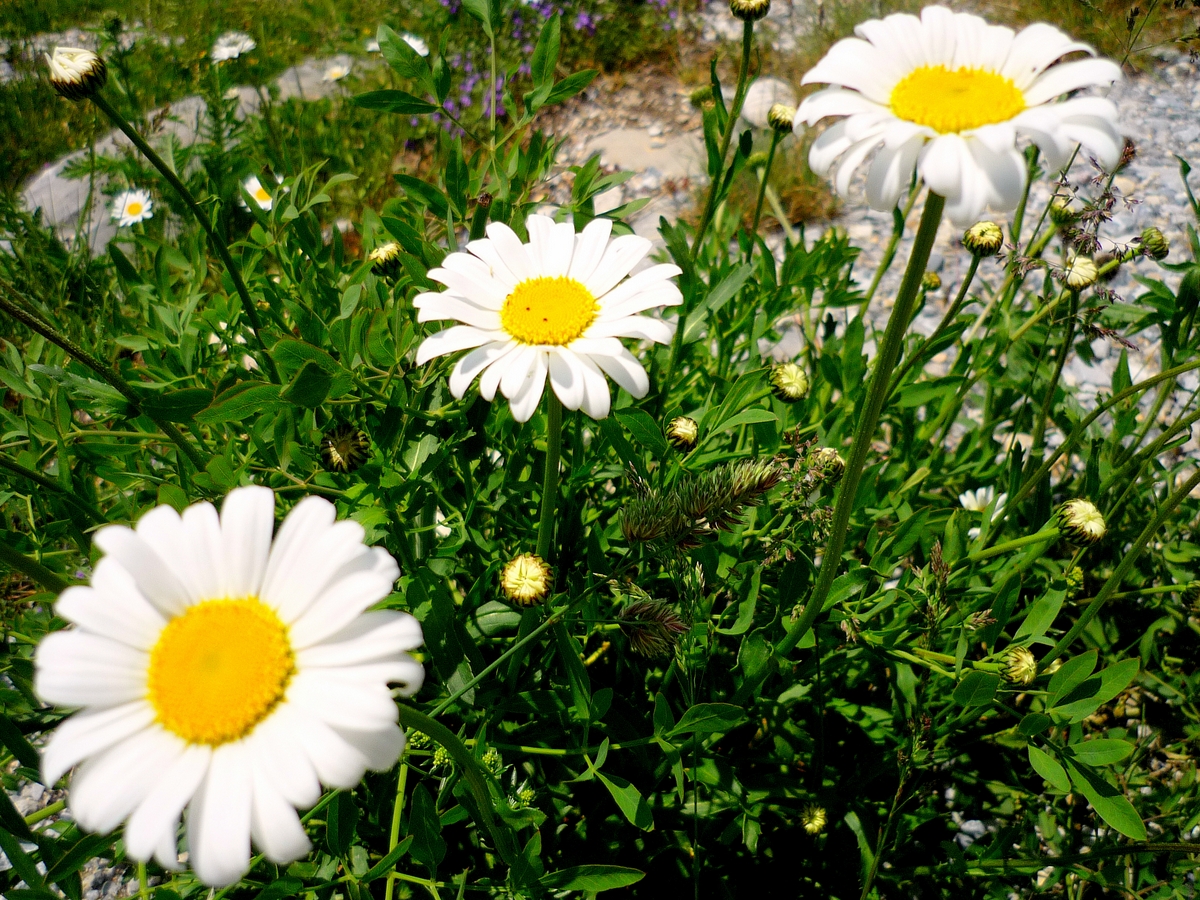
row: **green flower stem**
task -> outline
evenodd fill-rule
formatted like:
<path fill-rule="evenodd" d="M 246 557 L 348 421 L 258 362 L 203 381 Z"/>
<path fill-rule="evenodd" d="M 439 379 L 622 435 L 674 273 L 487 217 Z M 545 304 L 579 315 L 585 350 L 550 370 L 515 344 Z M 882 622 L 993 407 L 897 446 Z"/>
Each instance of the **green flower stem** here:
<path fill-rule="evenodd" d="M 561 452 L 563 408 L 561 403 L 551 386 L 547 383 L 547 446 L 537 541 L 537 555 L 549 562 L 554 536 L 554 518 L 558 492 L 560 456 Z"/>
<path fill-rule="evenodd" d="M 471 811 L 476 821 L 484 827 L 491 836 L 495 850 L 510 867 L 520 864 L 520 855 L 507 830 L 499 826 L 494 815 L 492 795 L 485 779 L 485 773 L 471 752 L 454 733 L 445 726 L 410 706 L 398 705 L 399 724 L 403 727 L 420 731 L 443 746 L 457 766 L 470 790 L 476 808 Z"/>
<path fill-rule="evenodd" d="M 1125 579 L 1137 558 L 1169 516 L 1200 482 L 1200 470 L 1191 476 L 1184 484 L 1174 491 L 1158 510 L 1153 520 L 1147 524 L 1112 574 L 1106 581 L 1099 592 L 1068 631 L 1039 663 L 1039 667 L 1044 667 L 1052 662 L 1066 650 L 1087 627 Z"/>
<path fill-rule="evenodd" d="M 26 825 L 32 825 L 57 814 L 66 808 L 66 800 L 60 800 L 46 806 L 41 809 L 34 812 L 24 818 Z"/>
<path fill-rule="evenodd" d="M 176 174 L 116 109 L 100 93 L 92 94 L 91 99 L 130 140 L 181 197 L 208 237 L 214 249 L 222 260 L 241 300 L 242 306 L 256 341 L 261 349 L 263 367 L 273 383 L 280 383 L 278 372 L 260 333 L 262 325 L 257 309 L 224 240 L 217 234 L 208 217 Z"/>
<path fill-rule="evenodd" d="M 41 474 L 26 468 L 0 455 L 0 469 L 6 469 L 54 493 L 93 521 L 99 524 L 107 522 L 107 518 L 101 513 L 80 499 L 73 493 Z"/>
<path fill-rule="evenodd" d="M 142 399 L 113 369 L 101 363 L 98 359 L 68 338 L 60 334 L 44 320 L 10 301 L 6 296 L 0 295 L 0 309 L 59 347 L 91 369 L 139 410 Z M 173 441 L 199 471 L 204 471 L 206 462 L 175 425 L 146 412 L 144 413 Z"/>
<path fill-rule="evenodd" d="M 140 900 L 150 900 L 150 894 L 147 882 L 147 874 L 145 862 L 139 861 L 137 864 L 138 888 L 138 893 Z"/>
<path fill-rule="evenodd" d="M 866 402 L 859 419 L 841 485 L 817 583 L 805 606 L 804 612 L 775 647 L 776 657 L 786 656 L 805 635 L 821 612 L 832 585 L 841 567 L 841 557 L 862 474 L 908 325 L 944 209 L 944 197 L 929 191 L 912 251 L 891 316 L 879 347 L 866 395 Z"/>
<path fill-rule="evenodd" d="M 715 212 L 716 200 L 724 175 L 725 161 L 734 131 L 746 94 L 753 42 L 753 20 L 746 20 L 743 24 L 743 33 L 741 62 L 735 94 L 722 134 L 719 152 L 720 166 L 709 187 L 700 222 L 697 228 L 690 254 L 693 261 L 697 259 L 706 234 Z M 660 396 L 659 407 L 663 406 L 673 381 L 679 355 L 682 349 L 683 329 L 692 306 L 685 298 L 685 304 L 680 309 L 678 322 L 671 345 Z"/>
<path fill-rule="evenodd" d="M 921 182 L 917 181 L 910 191 L 903 210 L 893 210 L 894 226 L 893 231 L 876 271 L 859 307 L 860 316 L 864 315 L 877 290 L 882 277 L 890 268 L 894 260 L 899 243 L 903 235 L 905 224 L 914 206 L 920 192 Z"/>
<path fill-rule="evenodd" d="M 402 813 L 404 804 L 408 766 L 404 759 L 404 753 L 402 753 L 400 761 L 396 798 L 394 803 L 389 835 L 388 854 L 392 852 L 398 844 Z M 392 900 L 394 891 L 394 873 L 389 873 L 386 881 L 385 892 L 385 900 Z"/>
<path fill-rule="evenodd" d="M 777 130 L 772 129 L 772 136 L 767 158 L 765 165 L 761 171 L 761 182 L 750 232 L 752 236 L 757 236 L 758 228 L 768 185 L 769 176 L 778 145 L 783 137 L 782 133 Z"/>
<path fill-rule="evenodd" d="M 979 267 L 980 257 L 973 255 L 968 271 L 953 302 L 932 334 L 924 340 L 906 361 L 891 382 L 889 389 L 889 395 L 894 392 L 914 365 L 921 361 L 926 351 L 949 327 L 965 303 L 968 291 Z"/>
<path fill-rule="evenodd" d="M 39 584 L 49 591 L 56 594 L 60 593 L 68 587 L 70 583 L 37 561 L 20 553 L 5 543 L 0 542 L 0 564 L 4 564 L 17 571 Z"/>
<path fill-rule="evenodd" d="M 1054 398 L 1066 361 L 1070 354 L 1075 331 L 1076 317 L 1079 300 L 1079 291 L 1071 290 L 1070 295 L 1070 306 L 1062 341 L 1054 371 L 1047 385 L 1032 436 L 1030 455 L 1031 461 L 1043 449 L 1046 425 L 1049 418 Z"/>
<path fill-rule="evenodd" d="M 953 566 L 953 570 L 958 570 L 978 562 L 1034 544 L 1045 541 L 1052 541 L 1060 535 L 1059 528 L 1052 526 L 1035 533 L 1001 543 L 969 555 L 961 559 Z"/>

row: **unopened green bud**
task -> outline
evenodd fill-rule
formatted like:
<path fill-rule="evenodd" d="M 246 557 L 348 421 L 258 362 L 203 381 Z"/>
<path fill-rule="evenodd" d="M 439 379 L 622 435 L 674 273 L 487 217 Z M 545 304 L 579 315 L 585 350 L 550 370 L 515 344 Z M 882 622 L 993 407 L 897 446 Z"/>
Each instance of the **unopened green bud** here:
<path fill-rule="evenodd" d="M 934 292 L 940 289 L 942 285 L 940 277 L 937 272 L 928 271 L 923 275 L 922 282 L 922 288 L 927 292 Z"/>
<path fill-rule="evenodd" d="M 1065 282 L 1070 289 L 1077 291 L 1082 290 L 1096 283 L 1099 276 L 1098 267 L 1092 258 L 1080 255 L 1075 258 L 1066 269 L 1064 275 Z"/>
<path fill-rule="evenodd" d="M 530 606 L 538 604 L 545 600 L 550 591 L 553 581 L 553 569 L 537 554 L 520 554 L 509 561 L 502 570 L 500 576 L 500 587 L 506 599 L 521 606 Z"/>
<path fill-rule="evenodd" d="M 808 375 L 802 367 L 794 363 L 784 363 L 774 367 L 770 374 L 770 383 L 776 397 L 784 402 L 791 403 L 797 402 L 807 396 L 810 386 Z"/>
<path fill-rule="evenodd" d="M 795 116 L 797 111 L 794 107 L 781 103 L 774 103 L 768 111 L 767 118 L 768 123 L 773 130 L 786 133 L 793 131 Z"/>
<path fill-rule="evenodd" d="M 768 160 L 768 153 L 764 151 L 756 151 L 747 158 L 746 165 L 749 168 L 757 169 L 766 167 Z"/>
<path fill-rule="evenodd" d="M 843 476 L 846 466 L 845 460 L 835 449 L 827 447 L 810 449 L 808 456 L 808 462 L 810 470 L 819 473 L 830 484 L 837 484 Z"/>
<path fill-rule="evenodd" d="M 1152 226 L 1143 230 L 1140 239 L 1144 254 L 1157 261 L 1161 261 L 1169 255 L 1170 245 L 1167 239 L 1158 228 Z"/>
<path fill-rule="evenodd" d="M 1038 665 L 1035 657 L 1027 648 L 1013 648 L 1006 654 L 1004 662 L 1004 675 L 1007 680 L 1015 684 L 1028 685 L 1034 681 L 1038 672 Z"/>
<path fill-rule="evenodd" d="M 682 453 L 687 453 L 696 447 L 698 436 L 698 424 L 695 419 L 685 416 L 679 416 L 670 420 L 666 429 L 666 436 L 669 443 L 677 450 Z"/>
<path fill-rule="evenodd" d="M 990 221 L 980 221 L 969 227 L 964 234 L 962 241 L 964 245 L 975 257 L 987 257 L 997 255 L 1003 246 L 1003 233 L 999 225 Z"/>
<path fill-rule="evenodd" d="M 339 425 L 324 434 L 321 441 L 321 457 L 326 469 L 333 472 L 351 472 L 359 468 L 369 457 L 370 439 L 366 432 L 351 425 Z"/>
<path fill-rule="evenodd" d="M 104 85 L 107 79 L 107 71 L 105 61 L 92 51 L 76 48 L 56 47 L 52 55 L 45 56 L 50 72 L 50 82 L 55 91 L 65 98 L 74 101 L 80 101 L 94 96 Z"/>
<path fill-rule="evenodd" d="M 818 835 L 824 831 L 827 820 L 826 811 L 820 806 L 814 803 L 810 803 L 803 808 L 801 814 L 801 822 L 804 829 L 809 835 Z"/>
<path fill-rule="evenodd" d="M 1073 224 L 1078 220 L 1078 214 L 1067 197 L 1057 196 L 1051 200 L 1049 208 L 1049 216 L 1053 224 L 1060 229 Z"/>

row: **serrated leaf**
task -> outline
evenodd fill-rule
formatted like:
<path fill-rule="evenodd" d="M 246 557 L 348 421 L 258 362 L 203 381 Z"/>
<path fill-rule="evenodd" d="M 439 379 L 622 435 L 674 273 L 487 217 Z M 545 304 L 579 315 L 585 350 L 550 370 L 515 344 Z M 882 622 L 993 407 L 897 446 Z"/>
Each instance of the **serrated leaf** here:
<path fill-rule="evenodd" d="M 1001 683 L 1001 677 L 994 673 L 973 669 L 967 672 L 955 688 L 952 696 L 955 703 L 963 707 L 983 706 L 991 703 Z"/>
<path fill-rule="evenodd" d="M 746 713 L 742 707 L 726 703 L 701 703 L 690 707 L 683 715 L 670 733 L 671 737 L 691 733 L 699 733 L 728 732 L 746 720 Z"/>
<path fill-rule="evenodd" d="M 615 412 L 616 417 L 643 446 L 658 458 L 665 457 L 668 451 L 668 446 L 659 426 L 649 414 L 639 409 L 622 409 Z"/>
<path fill-rule="evenodd" d="M 1027 748 L 1030 764 L 1039 775 L 1056 789 L 1063 793 L 1070 793 L 1071 783 L 1066 771 L 1060 763 L 1044 751 L 1029 743 Z"/>
<path fill-rule="evenodd" d="M 564 891 L 571 890 L 595 893 L 628 886 L 638 882 L 644 877 L 645 873 L 640 870 L 621 866 L 593 864 L 572 867 L 548 873 L 540 879 L 541 886 L 550 891 Z"/>

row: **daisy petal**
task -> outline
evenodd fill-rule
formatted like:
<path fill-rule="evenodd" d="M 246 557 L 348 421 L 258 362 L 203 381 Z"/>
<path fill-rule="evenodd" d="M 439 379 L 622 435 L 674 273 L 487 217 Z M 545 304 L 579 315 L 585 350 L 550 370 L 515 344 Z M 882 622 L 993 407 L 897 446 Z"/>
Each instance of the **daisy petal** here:
<path fill-rule="evenodd" d="M 1026 102 L 1030 107 L 1043 104 L 1061 95 L 1084 87 L 1108 85 L 1123 79 L 1120 67 L 1114 62 L 1104 59 L 1086 59 L 1056 65 L 1045 72 L 1024 92 Z"/>
<path fill-rule="evenodd" d="M 589 222 L 578 237 L 568 273 L 568 277 L 586 284 L 592 276 L 608 245 L 612 227 L 612 221 L 604 218 L 597 218 Z"/>
<path fill-rule="evenodd" d="M 424 340 L 418 349 L 416 361 L 420 366 L 437 357 L 476 347 L 486 343 L 498 340 L 506 340 L 507 336 L 503 332 L 487 331 L 468 325 L 457 325 L 434 334 Z"/>
<path fill-rule="evenodd" d="M 510 408 L 515 421 L 524 423 L 530 419 L 540 403 L 547 373 L 547 352 L 539 351 L 534 358 L 533 364 L 529 370 L 525 380 L 510 399 Z"/>
<path fill-rule="evenodd" d="M 449 378 L 449 385 L 452 395 L 461 399 L 470 385 L 481 372 L 516 346 L 516 342 L 493 342 L 477 348 L 471 351 L 458 360 Z"/>
<path fill-rule="evenodd" d="M 231 742 L 214 749 L 207 774 L 189 808 L 187 835 L 190 863 L 197 875 L 204 883 L 218 887 L 234 884 L 248 869 L 250 860 L 250 828 L 252 793 L 252 779 L 249 752 L 244 742 Z"/>
<path fill-rule="evenodd" d="M 224 585 L 226 595 L 230 597 L 244 597 L 256 595 L 260 589 L 271 547 L 274 518 L 275 494 L 269 488 L 258 486 L 246 486 L 230 492 L 223 503 L 220 520 L 222 543 L 222 554 L 225 562 Z"/>
<path fill-rule="evenodd" d="M 154 711 L 143 699 L 102 710 L 81 712 L 67 719 L 55 730 L 42 754 L 43 784 L 53 787 L 67 771 L 88 757 L 98 754 L 152 725 L 155 717 Z"/>
<path fill-rule="evenodd" d="M 204 778 L 211 760 L 212 749 L 203 745 L 185 745 L 180 753 L 154 781 L 146 795 L 133 811 L 124 829 L 124 838 L 127 851 L 135 859 L 146 862 L 164 842 L 164 836 L 169 836 L 171 849 L 174 854 L 177 827 L 183 810 L 192 799 Z"/>

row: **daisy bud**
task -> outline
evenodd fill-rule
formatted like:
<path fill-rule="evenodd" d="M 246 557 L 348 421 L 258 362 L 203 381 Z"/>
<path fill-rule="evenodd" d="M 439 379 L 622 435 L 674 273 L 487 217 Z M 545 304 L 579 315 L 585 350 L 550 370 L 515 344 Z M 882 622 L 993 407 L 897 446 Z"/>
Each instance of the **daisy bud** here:
<path fill-rule="evenodd" d="M 744 21 L 756 21 L 766 16 L 770 8 L 770 0 L 730 0 L 730 11 L 736 17 Z"/>
<path fill-rule="evenodd" d="M 400 267 L 400 245 L 393 240 L 373 249 L 368 256 L 368 261 L 372 263 L 372 272 L 378 277 L 392 279 L 398 274 Z"/>
<path fill-rule="evenodd" d="M 695 419 L 685 416 L 679 416 L 672 419 L 667 425 L 666 436 L 670 444 L 681 453 L 687 453 L 696 447 L 698 436 L 698 424 Z"/>
<path fill-rule="evenodd" d="M 811 803 L 805 806 L 801 813 L 801 822 L 804 829 L 809 835 L 818 835 L 824 831 L 827 820 L 826 811 L 819 805 Z"/>
<path fill-rule="evenodd" d="M 1004 660 L 1004 677 L 1013 684 L 1027 685 L 1032 683 L 1036 677 L 1038 672 L 1037 660 L 1027 648 L 1014 648 L 1007 653 Z"/>
<path fill-rule="evenodd" d="M 521 606 L 530 606 L 542 603 L 549 594 L 553 581 L 553 570 L 540 556 L 533 554 L 521 554 L 509 561 L 502 570 L 500 577 L 501 589 L 506 599 Z"/>
<path fill-rule="evenodd" d="M 1085 256 L 1077 256 L 1066 269 L 1064 275 L 1067 286 L 1071 289 L 1077 291 L 1082 290 L 1096 283 L 1099 277 L 1098 268 L 1094 260 Z"/>
<path fill-rule="evenodd" d="M 845 471 L 846 463 L 842 456 L 833 448 L 823 447 L 825 448 L 814 448 L 809 452 L 808 459 L 810 470 L 818 473 L 832 485 L 837 484 L 841 479 Z"/>
<path fill-rule="evenodd" d="M 964 245 L 974 256 L 981 257 L 995 256 L 1000 251 L 1003 245 L 1003 233 L 999 225 L 990 221 L 981 221 L 971 226 L 964 234 L 962 241 Z"/>
<path fill-rule="evenodd" d="M 694 106 L 701 107 L 705 104 L 713 101 L 713 90 L 711 85 L 704 85 L 693 90 L 689 96 L 690 103 Z"/>
<path fill-rule="evenodd" d="M 768 159 L 768 154 L 764 151 L 758 151 L 751 154 L 747 159 L 746 164 L 748 168 L 759 169 L 766 167 Z"/>
<path fill-rule="evenodd" d="M 618 615 L 621 629 L 630 642 L 631 650 L 647 658 L 658 658 L 671 655 L 678 644 L 680 636 L 689 628 L 669 604 L 652 599 L 636 600 L 624 607 Z"/>
<path fill-rule="evenodd" d="M 1140 238 L 1144 254 L 1159 262 L 1168 256 L 1170 247 L 1167 239 L 1158 228 L 1151 226 L 1143 231 Z"/>
<path fill-rule="evenodd" d="M 783 103 L 774 103 L 768 111 L 767 120 L 771 128 L 778 132 L 789 133 L 793 131 L 796 108 Z"/>
<path fill-rule="evenodd" d="M 1106 524 L 1102 515 L 1095 505 L 1084 499 L 1075 499 L 1062 504 L 1056 512 L 1057 525 L 1066 536 L 1077 543 L 1092 544 L 1102 539 L 1106 532 Z"/>
<path fill-rule="evenodd" d="M 45 55 L 50 71 L 50 83 L 57 93 L 69 100 L 78 101 L 91 97 L 103 87 L 107 79 L 107 69 L 104 60 L 93 52 L 85 49 L 56 47 L 52 56 Z"/>
<path fill-rule="evenodd" d="M 321 441 L 321 456 L 327 470 L 334 472 L 351 472 L 359 468 L 369 457 L 370 441 L 368 434 L 364 431 L 351 425 L 339 425 L 325 434 Z"/>
<path fill-rule="evenodd" d="M 1072 207 L 1068 198 L 1060 196 L 1055 196 L 1052 201 L 1049 208 L 1049 217 L 1054 225 L 1060 229 L 1073 224 L 1078 220 L 1078 214 Z"/>
<path fill-rule="evenodd" d="M 933 292 L 939 290 L 942 285 L 940 277 L 937 272 L 929 271 L 924 274 L 922 281 L 922 287 L 927 292 Z"/>
<path fill-rule="evenodd" d="M 784 363 L 774 367 L 770 374 L 770 383 L 776 397 L 785 403 L 794 403 L 804 398 L 808 393 L 810 386 L 810 382 L 806 372 L 802 367 L 794 363 Z"/>

